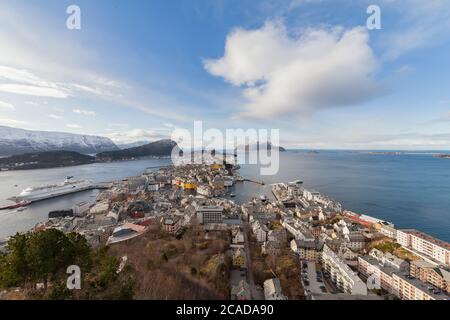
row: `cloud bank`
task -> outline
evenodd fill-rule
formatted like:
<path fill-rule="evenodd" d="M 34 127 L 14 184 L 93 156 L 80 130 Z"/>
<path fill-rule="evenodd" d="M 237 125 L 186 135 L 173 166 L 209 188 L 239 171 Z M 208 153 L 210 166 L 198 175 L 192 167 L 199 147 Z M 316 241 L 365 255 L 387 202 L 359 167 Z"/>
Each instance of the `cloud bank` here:
<path fill-rule="evenodd" d="M 382 94 L 382 89 L 374 78 L 378 65 L 370 46 L 368 33 L 364 28 L 358 27 L 348 30 L 342 28 L 324 29 L 309 29 L 294 37 L 289 35 L 283 23 L 270 21 L 259 29 L 252 30 L 236 29 L 229 34 L 226 41 L 225 52 L 223 58 L 204 60 L 204 67 L 210 74 L 223 78 L 231 84 L 242 88 L 245 101 L 241 115 L 254 118 L 265 118 L 292 113 L 309 113 L 319 109 L 352 105 L 366 101 Z"/>

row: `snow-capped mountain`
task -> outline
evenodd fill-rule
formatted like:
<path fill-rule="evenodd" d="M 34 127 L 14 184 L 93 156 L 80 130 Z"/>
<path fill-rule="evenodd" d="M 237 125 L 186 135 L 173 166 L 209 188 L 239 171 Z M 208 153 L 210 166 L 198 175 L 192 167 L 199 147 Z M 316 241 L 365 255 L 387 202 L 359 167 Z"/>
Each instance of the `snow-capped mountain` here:
<path fill-rule="evenodd" d="M 86 154 L 94 154 L 107 151 L 119 150 L 118 147 L 108 138 L 97 136 L 82 135 L 58 132 L 36 131 L 0 126 L 0 156 L 5 156 L 40 151 L 57 151 L 61 150 L 70 151 L 74 151 Z"/>

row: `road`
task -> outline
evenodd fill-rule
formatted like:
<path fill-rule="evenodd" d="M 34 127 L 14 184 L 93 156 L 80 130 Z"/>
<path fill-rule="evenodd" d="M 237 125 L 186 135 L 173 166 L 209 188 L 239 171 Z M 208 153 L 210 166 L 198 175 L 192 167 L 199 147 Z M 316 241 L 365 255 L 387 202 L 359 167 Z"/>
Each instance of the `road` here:
<path fill-rule="evenodd" d="M 249 232 L 251 231 L 248 222 L 244 222 L 244 246 L 246 254 L 246 255 L 247 277 L 250 288 L 251 294 L 251 299 L 254 300 L 260 300 L 261 298 L 261 293 L 256 287 L 254 279 L 253 270 L 252 260 L 250 248 L 250 244 L 248 236 Z"/>

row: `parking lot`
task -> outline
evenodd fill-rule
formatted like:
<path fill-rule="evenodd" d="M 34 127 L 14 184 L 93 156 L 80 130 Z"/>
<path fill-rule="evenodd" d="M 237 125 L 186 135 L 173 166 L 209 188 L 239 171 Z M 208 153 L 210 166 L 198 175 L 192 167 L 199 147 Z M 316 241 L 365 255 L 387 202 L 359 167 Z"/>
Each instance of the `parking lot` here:
<path fill-rule="evenodd" d="M 302 264 L 302 270 L 301 275 L 305 288 L 309 294 L 324 294 L 328 292 L 323 282 L 323 276 L 321 272 L 317 272 L 315 262 L 306 261 L 302 261 L 301 266 Z"/>

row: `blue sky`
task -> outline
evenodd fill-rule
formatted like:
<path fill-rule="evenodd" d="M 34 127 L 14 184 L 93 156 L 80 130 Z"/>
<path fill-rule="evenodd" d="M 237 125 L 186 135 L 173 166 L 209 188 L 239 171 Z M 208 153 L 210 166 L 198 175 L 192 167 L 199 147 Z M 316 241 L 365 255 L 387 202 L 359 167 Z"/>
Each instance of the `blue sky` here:
<path fill-rule="evenodd" d="M 291 0 L 269 1 L 241 0 L 105 1 L 18 0 L 0 3 L 0 125 L 40 130 L 63 131 L 107 136 L 119 143 L 168 137 L 175 128 L 192 128 L 194 120 L 202 120 L 207 128 L 279 128 L 283 146 L 304 148 L 391 149 L 450 149 L 450 3 L 445 0 L 383 0 L 379 1 L 351 0 Z M 367 6 L 375 3 L 381 7 L 382 30 L 366 29 Z M 68 30 L 66 9 L 71 3 L 81 7 L 81 30 Z"/>

